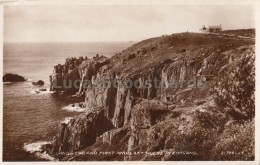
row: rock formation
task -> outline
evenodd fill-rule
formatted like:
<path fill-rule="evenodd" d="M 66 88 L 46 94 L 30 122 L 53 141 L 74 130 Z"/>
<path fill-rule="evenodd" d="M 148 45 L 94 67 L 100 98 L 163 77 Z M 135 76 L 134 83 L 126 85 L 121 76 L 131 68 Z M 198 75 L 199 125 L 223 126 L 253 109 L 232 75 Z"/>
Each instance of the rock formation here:
<path fill-rule="evenodd" d="M 40 80 L 39 80 L 35 82 L 32 82 L 33 85 L 41 86 L 44 85 L 44 81 Z"/>
<path fill-rule="evenodd" d="M 95 107 L 97 108 L 93 108 L 91 112 L 85 113 L 73 119 L 67 124 L 63 123 L 60 128 L 60 130 L 57 135 L 54 139 L 52 144 L 48 146 L 45 146 L 45 150 L 49 152 L 54 155 L 60 152 L 68 152 L 75 151 L 90 145 L 94 144 L 96 141 L 96 137 L 107 131 L 112 129 L 114 127 L 113 126 L 109 120 L 104 116 L 104 109 L 100 107 Z"/>
<path fill-rule="evenodd" d="M 13 74 L 10 73 L 6 74 L 3 76 L 3 82 L 22 82 L 27 80 L 23 77 L 17 74 Z"/>
<path fill-rule="evenodd" d="M 84 96 L 86 109 L 84 113 L 72 120 L 67 124 L 62 124 L 52 144 L 42 147 L 45 151 L 63 160 L 191 160 L 213 160 L 217 150 L 214 146 L 219 142 L 218 138 L 222 133 L 230 117 L 214 103 L 215 95 L 213 88 L 220 78 L 219 73 L 229 67 L 230 63 L 237 65 L 230 60 L 231 55 L 243 58 L 245 54 L 254 57 L 254 39 L 237 39 L 226 36 L 206 34 L 186 33 L 181 33 L 144 40 L 110 58 L 98 55 L 91 59 L 75 58 L 68 58 L 64 65 L 55 65 L 53 74 L 50 76 L 51 90 L 58 91 L 66 91 L 79 96 Z M 104 157 L 78 156 L 60 156 L 54 155 L 60 152 L 91 151 L 89 150 L 109 151 L 108 145 L 110 149 L 121 149 L 128 153 L 137 152 L 144 152 L 139 155 L 112 155 Z M 152 152 L 164 152 L 156 156 L 148 154 Z M 171 154 L 178 152 L 188 152 L 191 154 Z M 68 87 L 67 83 L 74 83 L 77 85 Z M 251 152 L 253 148 L 247 151 Z"/>
<path fill-rule="evenodd" d="M 54 67 L 53 73 L 50 77 L 50 90 L 53 91 L 63 91 L 71 93 L 74 93 L 78 91 L 78 95 L 84 93 L 84 86 L 85 86 L 89 85 L 84 83 L 91 81 L 91 77 L 96 74 L 98 69 L 109 62 L 109 59 L 103 56 L 98 57 L 100 56 L 97 55 L 97 56 L 90 60 L 87 57 L 84 61 L 83 57 L 75 58 L 67 58 L 65 64 L 63 65 L 59 64 L 55 66 Z"/>

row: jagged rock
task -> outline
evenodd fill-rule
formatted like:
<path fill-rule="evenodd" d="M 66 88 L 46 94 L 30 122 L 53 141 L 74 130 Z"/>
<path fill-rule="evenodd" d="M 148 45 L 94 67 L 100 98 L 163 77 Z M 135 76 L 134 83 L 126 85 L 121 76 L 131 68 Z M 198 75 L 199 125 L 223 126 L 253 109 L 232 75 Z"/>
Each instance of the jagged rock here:
<path fill-rule="evenodd" d="M 126 138 L 128 131 L 128 127 L 121 127 L 123 128 L 114 129 L 104 133 L 103 136 L 103 144 L 109 144 L 109 146 L 120 143 L 120 141 L 125 138 Z"/>
<path fill-rule="evenodd" d="M 151 126 L 164 119 L 165 116 L 170 113 L 167 107 L 164 103 L 158 101 L 152 100 L 145 100 L 140 103 L 134 106 L 132 111 L 131 116 L 132 116 L 130 121 L 131 125 L 133 125 L 137 127 L 146 128 Z"/>
<path fill-rule="evenodd" d="M 82 63 L 83 59 L 81 56 L 79 59 L 73 58 L 67 58 L 65 64 L 63 65 L 59 64 L 55 66 L 54 65 L 54 70 L 52 76 L 51 74 L 49 78 L 50 82 L 50 90 L 53 91 L 64 91 L 73 92 L 77 90 L 78 90 L 79 83 L 77 83 L 75 82 L 80 80 L 79 72 L 77 68 L 77 66 L 78 66 Z"/>
<path fill-rule="evenodd" d="M 22 82 L 27 80 L 23 77 L 17 74 L 13 74 L 10 73 L 6 74 L 3 76 L 3 82 Z"/>
<path fill-rule="evenodd" d="M 73 119 L 72 119 L 68 124 L 62 123 L 60 129 L 53 142 L 51 146 L 44 146 L 48 148 L 49 149 L 45 151 L 48 152 L 52 151 L 51 155 L 56 154 L 59 152 L 71 152 L 76 151 L 87 146 L 91 145 L 95 143 L 97 137 L 101 135 L 105 132 L 113 128 L 113 126 L 109 120 L 104 116 L 104 109 L 100 107 L 94 107 L 91 112 L 87 112 Z"/>
<path fill-rule="evenodd" d="M 161 66 L 157 67 L 159 68 L 151 68 L 153 69 L 149 72 L 148 79 L 149 84 L 148 82 L 148 84 L 147 99 L 151 99 L 155 98 L 157 94 L 157 90 L 159 89 L 159 85 L 161 84 L 157 83 L 160 81 L 161 77 L 160 73 L 161 71 Z"/>
<path fill-rule="evenodd" d="M 132 91 L 130 89 L 127 91 L 126 98 L 124 108 L 124 125 L 125 125 L 129 122 L 131 113 L 132 106 L 134 105 L 135 101 Z"/>
<path fill-rule="evenodd" d="M 85 92 L 85 97 L 86 109 L 87 111 L 97 106 L 103 106 L 105 111 L 105 116 L 111 120 L 112 122 L 112 118 L 114 117 L 114 111 L 116 102 L 115 101 L 116 96 L 117 92 L 116 88 L 115 88 L 111 85 L 110 87 L 98 88 L 98 87 L 94 85 L 88 87 Z M 99 79 L 98 77 L 97 79 Z M 112 83 L 111 81 L 110 83 Z"/>
<path fill-rule="evenodd" d="M 126 88 L 123 86 L 118 86 L 117 91 L 116 100 L 116 104 L 114 113 L 113 122 L 114 126 L 118 128 L 119 127 L 123 126 L 124 120 L 124 108 L 126 97 L 125 98 L 126 94 Z"/>
<path fill-rule="evenodd" d="M 143 148 L 147 148 L 146 152 L 147 151 L 153 151 L 162 147 L 164 147 L 165 146 L 161 144 L 165 142 L 165 133 L 160 134 L 160 130 L 155 131 L 154 129 L 150 129 L 151 127 L 155 125 L 161 121 L 165 120 L 165 117 L 170 114 L 170 112 L 165 104 L 161 102 L 154 100 L 144 100 L 138 104 L 133 107 L 131 115 L 130 124 L 130 133 L 129 131 L 130 136 L 128 140 L 128 150 L 129 152 L 134 150 L 134 148 L 138 147 Z M 130 156 L 125 159 L 129 160 L 131 160 L 134 158 Z M 162 137 L 160 138 L 158 140 L 158 137 Z"/>

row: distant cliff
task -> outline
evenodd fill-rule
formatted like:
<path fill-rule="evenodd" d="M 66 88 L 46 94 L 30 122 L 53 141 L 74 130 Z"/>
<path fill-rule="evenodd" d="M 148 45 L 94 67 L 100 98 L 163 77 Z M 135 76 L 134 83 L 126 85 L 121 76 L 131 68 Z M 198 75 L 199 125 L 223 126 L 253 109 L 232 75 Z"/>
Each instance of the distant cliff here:
<path fill-rule="evenodd" d="M 252 130 L 254 126 L 254 114 L 246 118 L 237 119 L 223 107 L 220 107 L 220 102 L 216 103 L 216 98 L 220 98 L 216 91 L 226 85 L 224 80 L 228 78 L 229 74 L 223 74 L 223 70 L 230 68 L 242 67 L 235 59 L 245 59 L 250 62 L 247 67 L 252 67 L 251 72 L 254 71 L 254 39 L 218 34 L 179 33 L 145 40 L 132 46 L 110 58 L 98 55 L 91 59 L 80 57 L 79 59 L 73 58 L 68 58 L 64 65 L 60 64 L 54 67 L 54 71 L 50 78 L 52 91 L 61 91 L 78 96 L 84 96 L 87 110 L 67 124 L 62 124 L 52 144 L 43 147 L 44 151 L 63 160 L 222 160 L 218 155 L 221 148 L 223 138 L 229 136 L 227 129 L 236 130 L 235 137 L 244 134 L 248 143 L 237 146 L 230 146 L 231 149 L 238 148 L 247 153 L 243 156 L 227 156 L 224 160 L 254 160 L 254 136 Z M 117 153 L 94 156 L 86 155 L 82 156 L 69 156 L 63 153 L 79 151 L 116 151 L 129 152 L 125 155 Z M 252 92 L 235 99 L 243 99 L 245 105 L 254 113 L 254 107 L 252 106 L 254 86 L 250 86 Z M 151 152 L 161 152 L 165 154 L 150 155 Z M 247 90 L 248 86 L 243 86 L 237 90 Z M 254 82 L 253 74 L 248 83 Z M 177 154 L 177 152 L 188 152 L 189 154 Z M 133 156 L 128 153 L 141 152 Z M 244 145 L 248 146 L 247 150 L 243 149 Z M 243 133 L 243 127 L 248 128 Z M 226 146 L 233 144 L 232 140 Z M 248 59 L 245 57 L 253 57 Z"/>

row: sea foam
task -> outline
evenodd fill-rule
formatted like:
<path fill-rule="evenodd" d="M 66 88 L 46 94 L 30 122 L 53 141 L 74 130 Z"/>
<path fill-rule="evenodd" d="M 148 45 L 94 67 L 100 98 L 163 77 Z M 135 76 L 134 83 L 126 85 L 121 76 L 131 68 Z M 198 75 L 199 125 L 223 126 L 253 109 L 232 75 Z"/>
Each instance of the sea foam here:
<path fill-rule="evenodd" d="M 61 123 L 68 124 L 69 123 L 72 118 L 73 120 L 73 117 L 67 117 L 62 121 L 61 122 Z"/>
<path fill-rule="evenodd" d="M 36 156 L 40 158 L 49 160 L 53 161 L 57 161 L 58 160 L 54 158 L 49 155 L 45 152 L 40 152 L 42 151 L 41 148 L 42 146 L 47 144 L 51 144 L 51 142 L 45 141 L 38 141 L 40 142 L 29 143 L 25 143 L 23 149 L 26 151 L 36 155 Z"/>
<path fill-rule="evenodd" d="M 16 82 L 3 82 L 3 85 L 11 85 L 15 83 Z"/>
<path fill-rule="evenodd" d="M 34 81 L 32 80 L 34 79 L 28 79 L 25 81 L 30 82 Z"/>
<path fill-rule="evenodd" d="M 49 144 L 51 144 L 51 142 L 43 141 L 38 141 L 40 142 L 28 143 L 30 144 L 26 143 L 24 145 L 24 149 L 29 152 L 32 153 L 36 152 L 40 152 L 41 151 L 41 147 L 44 145 Z"/>
<path fill-rule="evenodd" d="M 72 112 L 84 112 L 85 110 L 85 108 L 81 107 L 79 105 L 71 104 L 67 105 L 69 106 L 65 106 L 61 109 L 66 110 Z"/>
<path fill-rule="evenodd" d="M 36 90 L 32 88 L 31 89 L 30 93 L 35 94 L 50 94 L 54 93 L 54 91 L 46 90 L 47 91 L 42 91 L 38 89 Z"/>

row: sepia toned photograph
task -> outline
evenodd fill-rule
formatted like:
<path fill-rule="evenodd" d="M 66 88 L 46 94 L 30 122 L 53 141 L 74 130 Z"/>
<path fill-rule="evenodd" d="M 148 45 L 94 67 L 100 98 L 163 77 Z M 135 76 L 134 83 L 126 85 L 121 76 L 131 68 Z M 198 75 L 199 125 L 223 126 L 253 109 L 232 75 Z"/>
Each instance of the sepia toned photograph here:
<path fill-rule="evenodd" d="M 8 1 L 1 1 L 3 9 L 3 75 L 2 152 L 2 162 L 103 161 L 247 161 L 256 161 L 255 145 L 255 38 L 256 30 L 255 5 L 202 5 L 198 4 L 186 5 L 171 4 L 167 5 L 117 5 L 113 4 L 99 5 L 14 5 Z"/>

